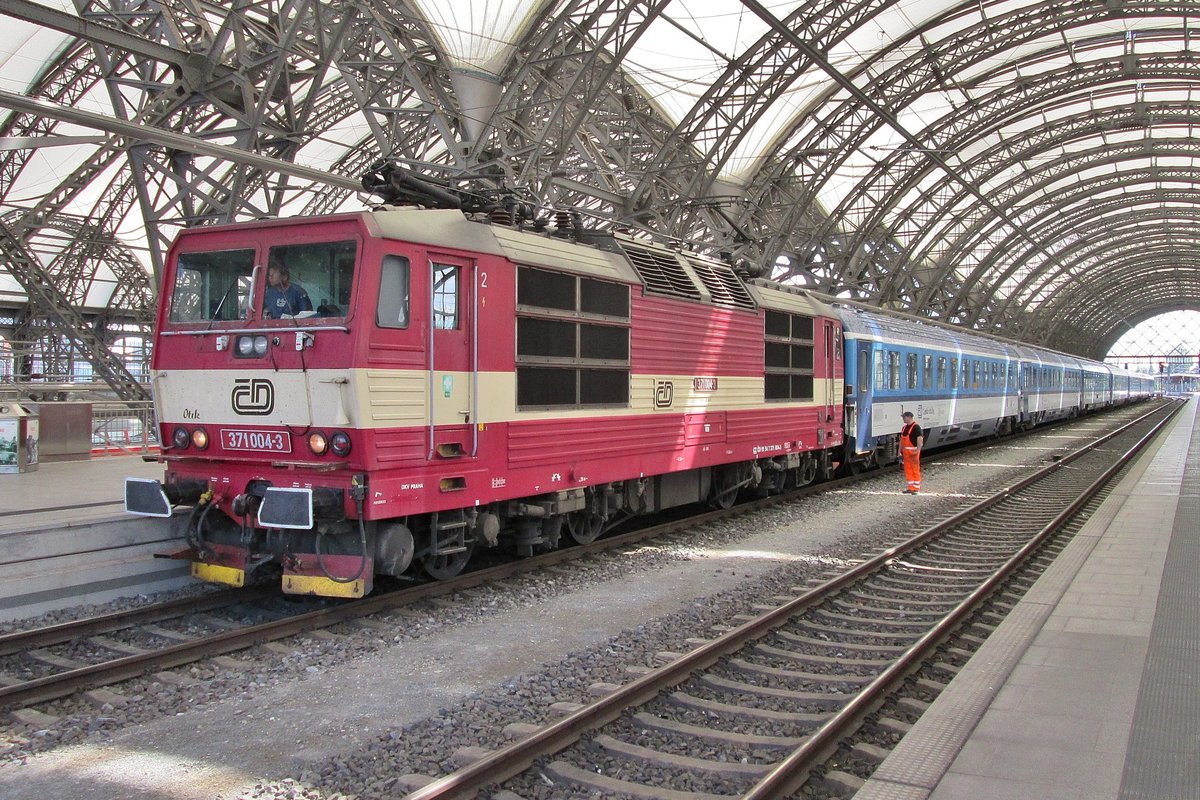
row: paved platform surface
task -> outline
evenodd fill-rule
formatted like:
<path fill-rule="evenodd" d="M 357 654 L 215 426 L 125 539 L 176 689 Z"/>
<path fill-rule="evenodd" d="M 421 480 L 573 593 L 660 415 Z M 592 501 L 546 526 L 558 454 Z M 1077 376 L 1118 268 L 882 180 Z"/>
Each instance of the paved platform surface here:
<path fill-rule="evenodd" d="M 124 512 L 124 477 L 162 478 L 162 464 L 144 462 L 138 456 L 110 456 L 83 461 L 43 462 L 35 472 L 0 475 L 0 620 L 28 617 L 71 605 L 105 602 L 120 597 L 174 588 L 190 580 L 188 563 L 154 558 L 156 554 L 180 549 L 180 529 L 166 520 L 136 517 Z"/>
<path fill-rule="evenodd" d="M 0 533 L 52 527 L 61 528 L 104 519 L 126 517 L 123 509 L 124 481 L 127 476 L 161 479 L 164 469 L 162 464 L 144 462 L 139 456 L 107 456 L 80 461 L 42 462 L 34 472 L 0 474 Z"/>
<path fill-rule="evenodd" d="M 1177 800 L 1200 798 L 1200 430 L 1197 426 L 1197 400 L 1192 398 L 1157 442 L 1151 445 L 1093 517 L 855 797 L 859 800 Z"/>

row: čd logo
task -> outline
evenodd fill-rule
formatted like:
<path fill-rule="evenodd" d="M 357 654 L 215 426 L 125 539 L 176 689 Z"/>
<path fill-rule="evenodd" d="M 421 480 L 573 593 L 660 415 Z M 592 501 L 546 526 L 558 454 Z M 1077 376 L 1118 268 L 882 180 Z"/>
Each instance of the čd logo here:
<path fill-rule="evenodd" d="M 271 413 L 274 407 L 274 386 L 268 379 L 258 378 L 246 378 L 236 379 L 231 398 L 232 409 L 236 412 L 244 415 L 265 415 Z"/>

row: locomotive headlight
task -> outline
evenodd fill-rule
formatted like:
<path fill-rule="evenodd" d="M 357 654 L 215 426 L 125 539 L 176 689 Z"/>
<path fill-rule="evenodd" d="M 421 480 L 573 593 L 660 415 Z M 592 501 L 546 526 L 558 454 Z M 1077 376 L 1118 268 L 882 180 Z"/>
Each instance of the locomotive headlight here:
<path fill-rule="evenodd" d="M 349 434 L 343 431 L 335 431 L 330 438 L 330 446 L 334 454 L 340 457 L 345 457 L 351 452 L 351 440 Z"/>
<path fill-rule="evenodd" d="M 172 440 L 175 448 L 180 449 L 186 449 L 190 441 L 190 437 L 186 428 L 179 426 L 174 429 L 172 435 Z"/>
<path fill-rule="evenodd" d="M 308 440 L 308 445 L 311 451 L 316 455 L 323 455 L 328 449 L 329 444 L 325 435 L 320 431 L 309 433 Z"/>
<path fill-rule="evenodd" d="M 209 437 L 205 429 L 201 428 L 197 428 L 192 431 L 191 440 L 196 449 L 201 450 L 206 449 L 209 443 Z"/>
<path fill-rule="evenodd" d="M 238 357 L 250 357 L 263 356 L 267 353 L 268 343 L 268 338 L 264 335 L 246 335 L 237 337 L 235 347 L 235 352 Z"/>

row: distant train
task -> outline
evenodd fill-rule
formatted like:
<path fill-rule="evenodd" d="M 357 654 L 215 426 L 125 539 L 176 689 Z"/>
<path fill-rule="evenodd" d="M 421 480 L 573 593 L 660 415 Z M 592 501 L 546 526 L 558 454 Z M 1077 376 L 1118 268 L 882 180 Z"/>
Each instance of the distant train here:
<path fill-rule="evenodd" d="M 931 446 L 1004 432 L 1148 396 L 1152 379 L 1075 357 L 821 299 L 806 292 L 739 275 L 729 264 L 623 236 L 586 231 L 566 217 L 559 226 L 498 224 L 455 209 L 388 208 L 326 217 L 268 221 L 186 230 L 173 245 L 164 274 L 152 366 L 166 480 L 128 479 L 125 508 L 135 514 L 170 517 L 174 506 L 189 506 L 186 557 L 196 578 L 238 586 L 264 564 L 279 565 L 284 592 L 359 597 L 371 591 L 375 574 L 400 576 L 414 565 L 442 580 L 461 572 L 476 548 L 506 547 L 520 556 L 557 546 L 563 537 L 587 543 L 628 516 L 701 501 L 727 506 L 742 491 L 770 493 L 895 458 L 901 409 L 914 410 Z M 282 315 L 280 267 L 293 281 Z"/>

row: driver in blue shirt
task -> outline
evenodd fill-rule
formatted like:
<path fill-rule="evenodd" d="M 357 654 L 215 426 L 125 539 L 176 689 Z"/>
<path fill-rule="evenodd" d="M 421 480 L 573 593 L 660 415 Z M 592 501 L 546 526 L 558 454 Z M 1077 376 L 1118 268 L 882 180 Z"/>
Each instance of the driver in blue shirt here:
<path fill-rule="evenodd" d="M 290 270 L 278 263 L 271 263 L 268 269 L 268 285 L 266 289 L 264 301 L 264 313 L 267 317 L 280 318 L 284 315 L 294 316 L 304 311 L 311 311 L 313 307 L 310 298 L 301 286 L 290 283 Z"/>

